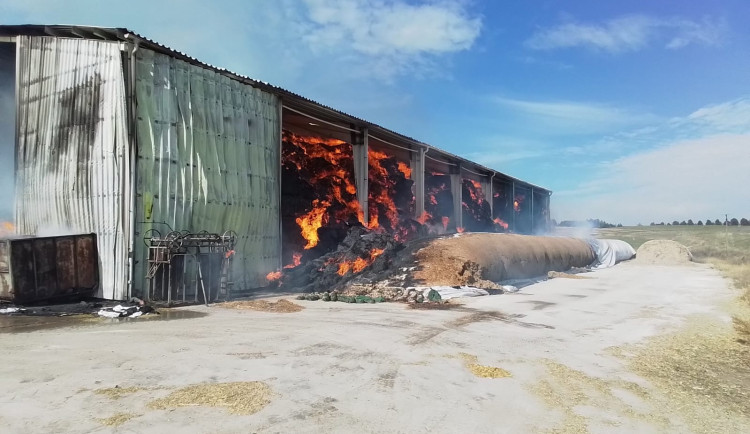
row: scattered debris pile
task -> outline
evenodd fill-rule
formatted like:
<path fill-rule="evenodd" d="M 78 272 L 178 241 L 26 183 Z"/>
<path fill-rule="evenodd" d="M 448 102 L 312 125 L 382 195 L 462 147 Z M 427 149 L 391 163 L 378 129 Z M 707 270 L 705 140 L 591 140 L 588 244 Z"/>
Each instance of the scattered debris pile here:
<path fill-rule="evenodd" d="M 296 267 L 269 274 L 268 279 L 280 285 L 296 288 L 305 293 L 340 290 L 354 277 L 364 271 L 377 274 L 390 268 L 392 262 L 403 248 L 403 244 L 395 240 L 392 234 L 373 232 L 361 227 L 353 227 L 336 250 Z"/>
<path fill-rule="evenodd" d="M 119 304 L 115 306 L 100 309 L 97 313 L 100 317 L 113 318 L 136 318 L 146 314 L 159 314 L 159 312 L 155 310 L 150 306 L 144 305 L 125 305 Z"/>
<path fill-rule="evenodd" d="M 636 261 L 643 264 L 664 265 L 682 265 L 692 262 L 693 257 L 689 249 L 685 246 L 675 241 L 669 240 L 651 240 L 640 246 L 636 254 Z"/>

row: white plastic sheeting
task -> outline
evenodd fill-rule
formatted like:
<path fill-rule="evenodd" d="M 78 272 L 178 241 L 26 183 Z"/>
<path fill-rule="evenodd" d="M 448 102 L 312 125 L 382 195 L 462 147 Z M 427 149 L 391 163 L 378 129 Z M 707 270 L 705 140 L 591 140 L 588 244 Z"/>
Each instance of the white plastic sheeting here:
<path fill-rule="evenodd" d="M 235 288 L 243 289 L 266 286 L 265 274 L 280 267 L 280 102 L 278 97 L 233 80 L 214 71 L 141 48 L 137 51 L 136 72 L 137 125 L 138 145 L 136 185 L 136 233 L 141 237 L 153 228 L 164 235 L 171 230 L 180 231 L 223 233 L 228 230 L 234 230 L 239 237 L 233 262 L 232 278 Z M 137 263 L 134 280 L 134 293 L 144 294 L 148 253 L 144 243 L 139 240 L 135 243 Z"/>
<path fill-rule="evenodd" d="M 123 69 L 119 44 L 111 42 L 45 37 L 19 36 L 19 84 L 18 129 L 15 215 L 19 233 L 37 235 L 60 235 L 66 233 L 96 233 L 101 267 L 101 284 L 97 296 L 110 299 L 123 299 L 127 297 L 127 272 L 130 237 L 128 210 L 129 199 L 126 116 Z"/>
<path fill-rule="evenodd" d="M 632 246 L 626 242 L 621 240 L 605 239 L 591 239 L 589 243 L 597 258 L 591 267 L 595 269 L 599 269 L 611 267 L 619 262 L 632 259 L 636 253 Z"/>

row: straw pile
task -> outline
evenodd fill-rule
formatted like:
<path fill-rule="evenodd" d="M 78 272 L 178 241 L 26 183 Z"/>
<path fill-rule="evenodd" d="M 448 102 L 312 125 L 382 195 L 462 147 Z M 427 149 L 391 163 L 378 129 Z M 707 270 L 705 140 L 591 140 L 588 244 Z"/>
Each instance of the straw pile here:
<path fill-rule="evenodd" d="M 689 264 L 693 259 L 692 255 L 687 247 L 675 241 L 669 240 L 652 240 L 646 242 L 638 248 L 636 255 L 636 261 L 642 264 L 665 265 L 678 265 Z"/>
<path fill-rule="evenodd" d="M 459 355 L 464 359 L 465 365 L 473 375 L 482 378 L 505 378 L 510 377 L 513 375 L 506 370 L 496 367 L 482 365 L 478 364 L 478 360 L 477 356 L 463 353 Z"/>
<path fill-rule="evenodd" d="M 225 407 L 230 413 L 244 415 L 254 414 L 270 403 L 271 390 L 269 386 L 262 382 L 207 383 L 190 386 L 176 390 L 163 398 L 152 401 L 147 405 L 153 409 L 166 409 L 190 406 Z"/>
<path fill-rule="evenodd" d="M 304 307 L 294 303 L 285 299 L 281 299 L 276 302 L 271 302 L 264 300 L 242 301 L 236 301 L 219 304 L 219 306 L 230 309 L 247 310 L 251 310 L 278 313 L 291 313 L 298 312 L 304 309 Z"/>
<path fill-rule="evenodd" d="M 96 419 L 100 424 L 107 426 L 117 427 L 138 416 L 138 415 L 134 414 L 124 413 L 119 413 L 107 418 Z"/>

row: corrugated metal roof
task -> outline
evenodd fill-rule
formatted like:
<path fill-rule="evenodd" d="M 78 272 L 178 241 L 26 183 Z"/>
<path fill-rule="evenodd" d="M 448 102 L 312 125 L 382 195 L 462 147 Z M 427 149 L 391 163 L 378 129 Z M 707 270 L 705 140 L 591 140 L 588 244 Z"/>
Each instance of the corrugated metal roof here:
<path fill-rule="evenodd" d="M 63 25 L 0 25 L 0 36 L 15 36 L 19 35 L 40 36 L 50 36 L 128 42 L 137 42 L 142 46 L 151 50 L 174 57 L 192 64 L 213 70 L 228 77 L 280 96 L 285 104 L 305 111 L 312 115 L 324 117 L 342 122 L 355 124 L 360 128 L 368 128 L 370 132 L 385 136 L 394 140 L 405 142 L 414 146 L 427 147 L 431 149 L 431 155 L 435 156 L 435 152 L 440 153 L 446 160 L 470 166 L 479 171 L 488 172 L 487 175 L 496 174 L 523 185 L 547 192 L 551 194 L 550 190 L 524 181 L 412 138 L 317 102 L 288 90 L 203 62 L 184 53 L 166 46 L 126 28 L 111 28 L 91 26 Z"/>

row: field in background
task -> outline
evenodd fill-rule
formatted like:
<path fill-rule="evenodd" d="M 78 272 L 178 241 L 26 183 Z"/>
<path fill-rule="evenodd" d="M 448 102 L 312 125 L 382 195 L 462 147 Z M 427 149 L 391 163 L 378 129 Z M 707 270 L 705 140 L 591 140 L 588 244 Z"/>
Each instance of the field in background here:
<path fill-rule="evenodd" d="M 597 237 L 625 240 L 637 250 L 645 241 L 655 239 L 666 239 L 676 241 L 688 247 L 692 253 L 696 262 L 709 263 L 715 266 L 726 276 L 732 279 L 736 288 L 741 291 L 740 298 L 744 305 L 750 308 L 750 227 L 730 226 L 642 226 L 605 229 L 597 230 Z M 735 312 L 735 325 L 738 331 L 745 339 L 750 340 L 750 314 L 746 309 L 741 312 Z"/>

